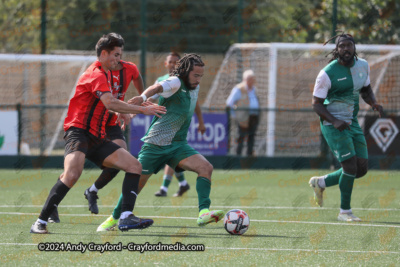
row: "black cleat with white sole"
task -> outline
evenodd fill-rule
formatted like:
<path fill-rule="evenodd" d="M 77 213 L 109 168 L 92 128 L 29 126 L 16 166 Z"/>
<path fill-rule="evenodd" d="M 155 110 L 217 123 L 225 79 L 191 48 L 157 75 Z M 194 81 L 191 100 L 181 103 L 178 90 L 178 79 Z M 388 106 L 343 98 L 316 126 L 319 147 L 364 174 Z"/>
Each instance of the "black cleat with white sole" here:
<path fill-rule="evenodd" d="M 133 229 L 144 229 L 151 226 L 152 225 L 154 221 L 151 219 L 142 219 L 137 217 L 132 214 L 127 217 L 127 218 L 118 220 L 120 221 L 118 226 L 119 230 L 123 231 L 127 231 Z"/>

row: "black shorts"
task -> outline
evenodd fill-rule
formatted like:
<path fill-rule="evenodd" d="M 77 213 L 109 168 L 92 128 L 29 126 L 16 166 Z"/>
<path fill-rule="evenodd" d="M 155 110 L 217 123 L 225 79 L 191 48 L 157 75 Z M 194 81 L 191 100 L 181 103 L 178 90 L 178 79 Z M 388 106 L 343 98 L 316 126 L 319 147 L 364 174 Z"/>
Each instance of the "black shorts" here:
<path fill-rule="evenodd" d="M 117 125 L 113 126 L 106 126 L 106 138 L 110 140 L 113 140 L 120 139 L 126 142 L 125 138 L 122 131 L 121 127 Z"/>
<path fill-rule="evenodd" d="M 105 158 L 106 158 L 121 147 L 107 139 L 100 139 L 96 137 L 87 131 L 79 128 L 74 127 L 70 127 L 64 134 L 64 140 L 66 141 L 64 157 L 73 152 L 79 151 L 85 154 L 87 159 L 91 161 L 101 168 L 103 168 L 102 164 Z"/>

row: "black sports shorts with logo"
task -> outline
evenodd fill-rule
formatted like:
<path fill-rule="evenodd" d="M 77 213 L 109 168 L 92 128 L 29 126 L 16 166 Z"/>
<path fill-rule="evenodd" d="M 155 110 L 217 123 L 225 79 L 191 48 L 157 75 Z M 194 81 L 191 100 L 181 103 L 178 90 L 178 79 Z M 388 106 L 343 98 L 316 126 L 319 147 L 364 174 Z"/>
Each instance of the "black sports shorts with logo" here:
<path fill-rule="evenodd" d="M 73 152 L 79 151 L 85 154 L 87 159 L 91 161 L 101 168 L 105 168 L 102 164 L 105 158 L 106 158 L 121 147 L 116 144 L 111 142 L 109 138 L 103 139 L 98 138 L 87 131 L 83 129 L 75 127 L 71 127 L 64 133 L 64 140 L 66 141 L 64 157 Z"/>

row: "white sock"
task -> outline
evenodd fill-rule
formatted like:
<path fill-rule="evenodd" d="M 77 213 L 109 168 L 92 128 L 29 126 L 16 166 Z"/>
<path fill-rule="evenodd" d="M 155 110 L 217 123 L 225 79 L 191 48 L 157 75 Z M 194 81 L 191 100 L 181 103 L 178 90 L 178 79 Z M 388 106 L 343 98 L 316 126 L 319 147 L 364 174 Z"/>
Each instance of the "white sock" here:
<path fill-rule="evenodd" d="M 168 192 L 168 188 L 164 186 L 159 187 L 166 192 Z"/>
<path fill-rule="evenodd" d="M 325 188 L 326 186 L 325 182 L 325 178 L 320 179 L 322 178 L 318 179 L 318 181 L 317 179 L 319 187 L 321 188 Z"/>
<path fill-rule="evenodd" d="M 340 213 L 348 213 L 346 214 L 351 213 L 352 213 L 352 210 L 351 209 L 347 210 L 340 209 Z"/>
<path fill-rule="evenodd" d="M 97 193 L 98 191 L 99 190 L 95 187 L 94 183 L 90 188 L 89 191 L 92 192 L 93 192 L 93 191 Z"/>
<path fill-rule="evenodd" d="M 182 186 L 186 186 L 188 184 L 186 180 L 181 181 L 183 182 L 179 182 L 179 185 Z"/>
<path fill-rule="evenodd" d="M 124 219 L 128 217 L 129 215 L 133 214 L 133 213 L 129 211 L 126 211 L 121 213 L 120 219 Z"/>
<path fill-rule="evenodd" d="M 42 219 L 37 219 L 37 222 L 47 225 L 47 221 L 41 220 Z"/>

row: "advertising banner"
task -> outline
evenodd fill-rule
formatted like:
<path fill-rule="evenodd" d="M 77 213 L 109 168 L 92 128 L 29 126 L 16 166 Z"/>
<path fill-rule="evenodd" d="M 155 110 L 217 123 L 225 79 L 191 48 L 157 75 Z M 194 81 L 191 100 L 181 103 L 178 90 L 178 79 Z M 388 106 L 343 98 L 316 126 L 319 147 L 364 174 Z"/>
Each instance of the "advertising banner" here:
<path fill-rule="evenodd" d="M 1 121 L 0 128 L 0 155 L 17 155 L 18 151 L 17 146 L 18 148 L 18 115 L 17 111 L 0 111 L 0 123 Z"/>
<path fill-rule="evenodd" d="M 193 116 L 189 129 L 187 138 L 188 144 L 198 151 L 201 155 L 226 155 L 228 146 L 227 114 L 203 113 L 203 117 L 206 129 L 206 133 L 202 135 L 198 130 L 198 123 L 197 116 Z M 130 135 L 130 151 L 132 155 L 137 156 L 143 143 L 140 139 L 144 136 L 152 121 L 152 117 L 139 114 L 131 120 Z"/>
<path fill-rule="evenodd" d="M 391 154 L 400 155 L 400 137 L 399 133 L 400 123 L 400 117 L 380 118 L 376 116 L 366 116 L 365 122 L 365 126 L 364 131 L 367 143 L 369 155 L 386 155 Z"/>

